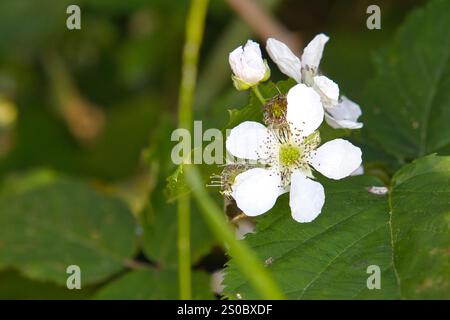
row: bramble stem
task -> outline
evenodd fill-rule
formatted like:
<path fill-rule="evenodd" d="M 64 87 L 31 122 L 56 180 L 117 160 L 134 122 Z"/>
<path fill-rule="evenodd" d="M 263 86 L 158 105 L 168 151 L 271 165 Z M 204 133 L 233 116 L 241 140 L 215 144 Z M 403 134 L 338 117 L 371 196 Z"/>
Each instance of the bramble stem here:
<path fill-rule="evenodd" d="M 191 130 L 193 115 L 192 108 L 197 76 L 199 52 L 203 37 L 204 27 L 208 4 L 208 0 L 192 0 L 189 11 L 186 26 L 186 38 L 183 52 L 182 73 L 180 88 L 179 103 L 179 127 Z M 192 298 L 191 281 L 191 263 L 190 240 L 190 198 L 188 194 L 179 199 L 178 204 L 178 265 L 179 283 L 180 299 L 187 300 Z"/>

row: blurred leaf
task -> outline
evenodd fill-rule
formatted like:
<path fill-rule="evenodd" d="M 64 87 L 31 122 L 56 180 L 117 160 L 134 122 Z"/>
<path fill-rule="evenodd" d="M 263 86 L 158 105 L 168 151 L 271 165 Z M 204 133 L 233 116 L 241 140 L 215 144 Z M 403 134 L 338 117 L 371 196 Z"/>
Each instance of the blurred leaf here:
<path fill-rule="evenodd" d="M 102 288 L 98 292 L 95 296 L 96 299 L 135 299 L 139 300 L 146 299 L 160 300 L 179 299 L 179 294 L 178 289 L 177 272 L 172 270 L 158 270 L 150 269 L 148 270 L 141 270 L 128 273 L 118 279 L 113 281 Z M 213 299 L 210 280 L 209 275 L 199 272 L 193 272 L 193 299 Z"/>
<path fill-rule="evenodd" d="M 33 281 L 24 277 L 15 271 L 8 270 L 6 271 L 0 272 L 0 299 L 53 299 L 63 300 L 70 299 L 87 299 L 92 296 L 94 289 L 90 287 L 86 288 L 82 287 L 82 290 L 70 290 L 65 287 L 58 286 L 53 283 L 45 282 Z"/>
<path fill-rule="evenodd" d="M 403 298 L 412 299 L 450 299 L 450 293 L 450 204 L 450 157 L 439 157 L 433 155 L 419 159 L 401 169 L 395 176 L 393 180 L 393 190 L 391 196 L 392 228 L 394 251 L 394 260 L 400 284 L 400 291 Z"/>
<path fill-rule="evenodd" d="M 13 171 L 37 167 L 50 167 L 62 171 L 69 171 L 74 170 L 76 157 L 77 147 L 72 139 L 66 129 L 56 116 L 51 113 L 49 109 L 42 106 L 35 106 L 34 105 L 19 109 L 19 118 L 16 135 L 16 144 L 8 156 L 0 162 L 0 172 Z"/>
<path fill-rule="evenodd" d="M 1 181 L 0 182 L 0 196 L 3 196 L 7 194 L 20 194 L 38 187 L 48 184 L 52 183 L 58 180 L 59 176 L 56 172 L 50 170 L 44 169 L 36 169 L 28 172 L 22 173 L 16 173 L 10 174 Z"/>
<path fill-rule="evenodd" d="M 54 282 L 65 286 L 67 278 L 66 269 L 71 264 L 79 265 L 82 272 L 82 285 L 99 282 L 122 270 L 124 262 L 135 252 L 135 226 L 131 212 L 122 202 L 99 194 L 83 183 L 72 180 L 63 180 L 42 185 L 19 194 L 0 196 L 0 268 L 14 267 L 30 278 Z"/>
<path fill-rule="evenodd" d="M 157 262 L 157 264 L 166 267 L 175 267 L 177 264 L 177 234 L 178 230 L 177 225 L 177 206 L 176 202 L 168 203 L 161 186 L 159 184 L 151 196 L 151 207 L 146 209 L 144 223 L 144 251 L 149 258 Z M 194 203 L 192 203 L 191 216 L 191 245 L 192 263 L 195 264 L 203 256 L 208 253 L 216 242 L 203 218 Z"/>
<path fill-rule="evenodd" d="M 67 30 L 66 25 L 66 20 L 68 16 L 66 13 L 66 8 L 72 2 L 67 0 L 56 1 L 48 0 L 43 0 L 38 2 L 26 0 L 0 1 L 0 32 L 3 40 L 0 44 L 0 51 L 7 51 L 14 55 L 18 53 L 22 56 L 33 53 L 38 49 L 44 47 Z"/>
<path fill-rule="evenodd" d="M 364 103 L 366 129 L 371 137 L 390 154 L 395 156 L 402 162 L 409 160 L 434 152 L 442 151 L 446 152 L 450 151 L 450 98 L 448 93 L 450 89 L 450 8 L 450 1 L 435 0 L 430 2 L 424 9 L 418 10 L 411 14 L 399 31 L 391 46 L 380 52 L 377 58 L 377 76 L 369 84 L 366 91 Z"/>
<path fill-rule="evenodd" d="M 59 119 L 47 108 L 30 106 L 20 110 L 16 145 L 8 156 L 0 162 L 0 173 L 38 167 L 44 167 L 74 174 L 88 175 L 105 179 L 122 179 L 136 172 L 143 149 L 147 146 L 155 125 L 159 119 L 157 114 L 160 105 L 151 98 L 144 96 L 121 103 L 109 110 L 104 131 L 93 146 L 86 149 L 78 146 Z"/>
<path fill-rule="evenodd" d="M 150 97 L 140 97 L 140 98 L 129 101 L 111 110 L 107 117 L 107 124 L 104 132 L 95 146 L 81 155 L 81 163 L 85 169 L 92 175 L 111 179 L 115 179 L 128 176 L 135 170 L 140 159 L 142 151 L 148 143 L 153 128 L 158 120 L 157 110 L 159 109 L 159 105 Z"/>
<path fill-rule="evenodd" d="M 389 210 L 386 197 L 374 195 L 368 192 L 367 187 L 381 184 L 376 179 L 362 176 L 358 176 L 339 181 L 324 183 L 326 198 L 325 204 L 319 217 L 311 223 L 299 224 L 292 219 L 288 202 L 288 195 L 282 196 L 272 210 L 257 219 L 257 227 L 256 234 L 248 234 L 245 240 L 255 251 L 263 261 L 270 261 L 268 266 L 283 291 L 289 299 L 340 299 L 363 298 L 374 299 L 395 297 L 397 292 L 396 282 L 392 266 L 392 255 L 388 228 Z M 225 292 L 228 297 L 235 298 L 238 293 L 245 299 L 256 299 L 257 295 L 231 260 L 226 270 L 225 283 Z M 378 265 L 382 271 L 382 290 L 368 290 L 366 283 L 369 276 L 366 271 L 369 265 Z"/>

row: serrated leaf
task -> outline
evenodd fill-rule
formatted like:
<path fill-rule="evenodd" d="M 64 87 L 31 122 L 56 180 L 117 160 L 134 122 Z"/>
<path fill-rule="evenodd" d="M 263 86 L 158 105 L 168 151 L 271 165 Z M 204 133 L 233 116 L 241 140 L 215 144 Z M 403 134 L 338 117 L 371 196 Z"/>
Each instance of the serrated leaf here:
<path fill-rule="evenodd" d="M 78 265 L 82 272 L 82 285 L 99 282 L 122 270 L 125 261 L 131 257 L 135 251 L 135 222 L 129 209 L 121 201 L 101 195 L 82 182 L 71 180 L 61 180 L 42 185 L 22 193 L 8 194 L 0 197 L 0 269 L 10 267 L 17 269 L 30 278 L 45 281 L 51 281 L 64 286 L 67 279 L 66 268 L 70 265 Z"/>
<path fill-rule="evenodd" d="M 177 278 L 177 272 L 172 270 L 161 270 L 149 269 L 145 270 L 133 271 L 108 284 L 99 290 L 95 297 L 97 299 L 136 299 L 140 300 L 147 299 L 158 300 L 179 299 L 179 290 Z M 206 274 L 199 272 L 193 272 L 193 299 L 213 299 L 210 281 L 210 277 Z"/>
<path fill-rule="evenodd" d="M 403 162 L 434 152 L 448 152 L 450 148 L 450 109 L 450 35 L 450 2 L 443 0 L 432 1 L 424 8 L 416 11 L 410 15 L 390 46 L 378 54 L 376 67 L 377 75 L 368 85 L 363 102 L 364 107 L 363 114 L 366 129 L 372 139 L 376 141 L 383 149 Z"/>
<path fill-rule="evenodd" d="M 326 201 L 320 217 L 308 224 L 297 224 L 290 216 L 287 196 L 282 197 L 274 209 L 258 219 L 257 232 L 246 239 L 249 244 L 268 265 L 286 295 L 291 299 L 331 298 L 335 299 L 366 298 L 448 299 L 450 295 L 450 261 L 449 257 L 450 239 L 450 157 L 438 157 L 432 154 L 402 168 L 394 177 L 392 189 L 388 195 L 375 192 L 368 187 L 380 185 L 374 178 L 360 176 L 334 182 L 325 182 Z M 257 298 L 256 294 L 248 285 L 231 260 L 225 280 L 226 287 L 225 292 L 232 299 L 238 293 L 245 299 Z M 381 273 L 381 290 L 369 290 L 365 283 L 370 275 L 365 272 L 370 265 L 379 266 Z"/>
<path fill-rule="evenodd" d="M 438 157 L 433 155 L 421 159 L 403 168 L 395 175 L 393 190 L 391 194 L 392 228 L 394 251 L 394 261 L 399 281 L 401 297 L 412 299 L 450 299 L 450 293 L 450 157 Z"/>
<path fill-rule="evenodd" d="M 288 299 L 317 299 L 332 298 L 336 299 L 357 298 L 386 298 L 395 297 L 397 290 L 392 264 L 392 255 L 388 228 L 389 212 L 386 197 L 369 193 L 368 188 L 375 185 L 380 185 L 379 181 L 373 178 L 359 176 L 343 180 L 324 183 L 326 201 L 320 216 L 311 223 L 301 224 L 293 221 L 288 204 L 288 195 L 281 197 L 274 209 L 257 219 L 257 234 L 248 235 L 246 241 L 264 261 L 271 261 L 267 265 Z M 253 299 L 258 297 L 239 272 L 231 259 L 225 279 L 225 293 L 231 298 L 235 298 L 238 292 L 243 299 Z M 368 278 L 367 269 L 371 265 L 376 265 L 380 267 L 383 277 L 382 290 L 369 290 L 366 283 Z"/>

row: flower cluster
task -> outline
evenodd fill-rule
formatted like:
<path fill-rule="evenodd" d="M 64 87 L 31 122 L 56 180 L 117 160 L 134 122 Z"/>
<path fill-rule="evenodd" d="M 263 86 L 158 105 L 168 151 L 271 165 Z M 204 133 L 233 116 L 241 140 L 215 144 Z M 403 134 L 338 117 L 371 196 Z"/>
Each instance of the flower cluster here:
<path fill-rule="evenodd" d="M 226 141 L 227 151 L 236 158 L 246 160 L 247 165 L 239 166 L 232 164 L 225 169 L 223 174 L 224 186 L 224 194 L 233 198 L 240 209 L 248 216 L 256 216 L 264 213 L 271 209 L 280 195 L 290 192 L 289 204 L 293 218 L 299 222 L 310 222 L 320 214 L 325 201 L 324 187 L 314 179 L 314 170 L 331 179 L 339 180 L 350 175 L 360 167 L 362 161 L 360 149 L 344 139 L 331 140 L 321 145 L 320 135 L 318 129 L 324 120 L 333 128 L 357 129 L 363 127 L 357 120 L 361 113 L 360 107 L 345 97 L 339 97 L 339 88 L 337 84 L 319 72 L 319 65 L 325 44 L 330 39 L 323 34 L 319 34 L 306 46 L 300 59 L 283 43 L 275 39 L 268 39 L 267 44 L 267 51 L 281 72 L 295 80 L 298 84 L 292 87 L 286 95 L 280 94 L 264 102 L 264 125 L 258 122 L 246 121 L 232 129 Z M 262 55 L 258 44 L 250 40 L 244 47 L 240 47 L 230 53 L 229 60 L 233 73 L 232 77 L 235 87 L 239 90 L 245 90 L 256 86 L 270 77 L 270 70 Z"/>

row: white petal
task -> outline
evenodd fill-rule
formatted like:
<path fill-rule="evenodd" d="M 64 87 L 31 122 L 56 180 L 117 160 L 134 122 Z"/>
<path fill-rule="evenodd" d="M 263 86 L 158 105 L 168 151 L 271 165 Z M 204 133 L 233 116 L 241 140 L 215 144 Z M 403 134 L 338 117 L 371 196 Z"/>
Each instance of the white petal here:
<path fill-rule="evenodd" d="M 362 114 L 360 106 L 354 102 L 350 100 L 343 95 L 339 104 L 334 107 L 327 110 L 326 119 L 327 123 L 332 127 L 337 129 L 338 128 L 357 129 L 362 128 L 363 124 L 356 121 Z"/>
<path fill-rule="evenodd" d="M 323 34 L 317 34 L 314 38 L 304 49 L 303 54 L 301 58 L 302 64 L 304 66 L 309 66 L 309 67 L 317 70 L 319 66 L 322 56 L 325 44 L 329 41 L 329 37 Z"/>
<path fill-rule="evenodd" d="M 273 207 L 279 195 L 279 186 L 281 182 L 279 175 L 275 174 L 273 171 L 260 168 L 254 168 L 239 174 L 235 179 L 235 181 L 232 187 L 232 195 L 236 202 L 238 207 L 248 216 L 256 216 L 265 213 Z"/>
<path fill-rule="evenodd" d="M 290 204 L 292 217 L 298 222 L 304 223 L 313 221 L 320 213 L 325 201 L 325 195 L 323 186 L 319 183 L 308 178 L 304 174 L 299 171 L 295 171 L 291 178 Z"/>
<path fill-rule="evenodd" d="M 266 73 L 266 67 L 264 62 L 262 58 L 261 51 L 259 46 L 256 42 L 249 40 L 244 47 L 239 47 L 230 53 L 229 58 L 229 62 L 233 72 L 235 76 L 244 82 L 250 85 L 254 85 L 263 79 Z"/>
<path fill-rule="evenodd" d="M 364 175 L 364 168 L 361 164 L 357 169 L 350 174 L 350 176 L 355 176 Z"/>
<path fill-rule="evenodd" d="M 277 65 L 282 73 L 292 78 L 300 83 L 301 81 L 301 61 L 284 43 L 273 38 L 268 38 L 266 48 L 268 53 L 271 58 Z"/>
<path fill-rule="evenodd" d="M 232 51 L 229 55 L 229 63 L 232 70 L 235 75 L 239 75 L 238 74 L 243 67 L 242 57 L 243 55 L 243 48 L 244 47 L 240 46 L 239 47 Z"/>
<path fill-rule="evenodd" d="M 353 130 L 355 129 L 359 129 L 363 127 L 362 123 L 349 120 L 338 120 L 326 113 L 325 115 L 325 119 L 328 125 L 333 128 L 336 129 L 349 129 Z"/>
<path fill-rule="evenodd" d="M 211 274 L 211 283 L 212 291 L 217 294 L 222 294 L 225 288 L 225 284 L 224 286 L 223 283 L 225 276 L 225 271 L 222 269 L 218 270 Z"/>
<path fill-rule="evenodd" d="M 226 141 L 226 149 L 234 156 L 238 158 L 252 160 L 257 160 L 263 158 L 267 149 L 268 143 L 274 140 L 269 138 L 273 136 L 266 127 L 258 122 L 250 121 L 246 121 L 232 129 Z"/>
<path fill-rule="evenodd" d="M 301 131 L 302 136 L 306 136 L 314 132 L 320 125 L 323 121 L 324 116 L 324 112 L 320 98 L 313 88 L 308 87 L 304 84 L 298 84 L 290 89 L 287 96 L 287 120 L 290 124 L 292 130 Z"/>
<path fill-rule="evenodd" d="M 337 84 L 333 81 L 325 76 L 314 76 L 314 87 L 321 97 L 321 100 L 325 109 L 334 107 L 338 104 L 339 94 L 339 88 Z"/>
<path fill-rule="evenodd" d="M 357 147 L 345 140 L 341 139 L 336 139 L 328 142 L 319 147 L 315 152 L 310 162 L 315 169 L 325 176 L 329 178 L 338 180 L 348 176 L 353 172 L 361 165 L 362 161 L 361 155 L 362 155 L 360 148 Z"/>

